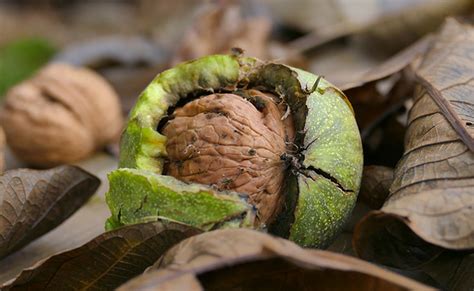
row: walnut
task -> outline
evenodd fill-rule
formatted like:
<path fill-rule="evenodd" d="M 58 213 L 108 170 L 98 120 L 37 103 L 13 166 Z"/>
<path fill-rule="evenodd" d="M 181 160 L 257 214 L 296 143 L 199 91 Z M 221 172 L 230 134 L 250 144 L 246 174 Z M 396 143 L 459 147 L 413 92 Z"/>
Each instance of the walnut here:
<path fill-rule="evenodd" d="M 119 168 L 108 175 L 110 188 L 105 197 L 112 214 L 105 223 L 108 230 L 126 225 L 153 220 L 176 221 L 207 231 L 226 228 L 249 228 L 261 230 L 290 239 L 305 247 L 326 247 L 332 242 L 349 216 L 356 200 L 360 185 L 363 161 L 361 140 L 350 103 L 340 90 L 321 77 L 289 66 L 244 56 L 236 48 L 231 55 L 211 55 L 180 64 L 159 74 L 143 92 L 131 113 L 121 139 Z"/>
<path fill-rule="evenodd" d="M 163 133 L 169 138 L 166 147 L 168 154 L 169 162 L 167 166 L 167 174 L 184 181 L 212 185 L 219 190 L 232 190 L 248 194 L 250 201 L 259 211 L 259 220 L 264 223 L 272 221 L 280 210 L 283 201 L 282 190 L 286 166 L 280 157 L 287 151 L 287 147 L 293 135 L 291 116 L 284 118 L 286 106 L 275 104 L 275 96 L 254 90 L 250 90 L 242 93 L 245 98 L 235 94 L 214 94 L 199 98 L 175 110 L 170 121 L 163 127 Z"/>
<path fill-rule="evenodd" d="M 73 67 L 69 65 L 56 63 L 48 65 L 31 78 L 12 88 L 7 94 L 5 102 L 0 113 L 0 122 L 5 130 L 8 143 L 17 156 L 31 165 L 41 167 L 49 167 L 64 163 L 69 163 L 83 159 L 110 142 L 116 139 L 120 133 L 123 123 L 123 119 L 118 98 L 111 86 L 97 74 L 88 69 Z"/>

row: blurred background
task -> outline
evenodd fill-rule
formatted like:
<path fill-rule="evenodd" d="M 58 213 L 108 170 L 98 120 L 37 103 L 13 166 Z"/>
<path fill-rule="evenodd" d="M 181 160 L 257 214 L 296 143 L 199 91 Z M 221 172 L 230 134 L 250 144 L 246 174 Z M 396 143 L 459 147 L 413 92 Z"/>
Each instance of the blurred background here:
<path fill-rule="evenodd" d="M 367 163 L 394 166 L 402 154 L 405 105 L 400 105 L 400 96 L 394 100 L 389 93 L 398 74 L 387 74 L 389 81 L 362 87 L 354 86 L 364 75 L 391 57 L 437 29 L 448 15 L 469 21 L 473 11 L 473 0 L 312 0 L 286 1 L 281 0 L 203 1 L 182 0 L 178 1 L 152 0 L 79 1 L 75 0 L 1 0 L 0 8 L 0 96 L 5 96 L 9 88 L 33 75 L 35 71 L 49 62 L 63 62 L 93 69 L 106 79 L 118 93 L 123 114 L 127 114 L 141 92 L 157 73 L 182 61 L 216 53 L 229 53 L 232 47 L 242 47 L 246 55 L 288 64 L 302 68 L 324 77 L 344 90 L 353 104 L 363 137 Z M 7 155 L 7 168 L 18 167 L 18 162 Z M 117 154 L 117 145 L 108 148 Z M 397 94 L 409 95 L 409 90 Z"/>
<path fill-rule="evenodd" d="M 121 113 L 124 119 L 147 84 L 160 72 L 180 62 L 214 53 L 230 53 L 233 47 L 243 48 L 245 55 L 299 67 L 326 78 L 344 91 L 353 105 L 363 142 L 365 165 L 378 165 L 394 167 L 403 154 L 403 144 L 406 128 L 406 114 L 411 106 L 414 87 L 405 68 L 416 59 L 416 54 L 426 51 L 432 33 L 440 27 L 449 15 L 465 22 L 471 22 L 474 10 L 474 0 L 308 0 L 288 1 L 280 0 L 204 1 L 182 0 L 167 1 L 161 0 L 0 0 L 0 100 L 6 109 L 12 108 L 5 100 L 14 101 L 16 97 L 11 89 L 27 81 L 41 89 L 41 100 L 49 103 L 36 114 L 53 115 L 54 100 L 69 97 L 66 91 L 46 92 L 41 80 L 29 81 L 40 69 L 51 63 L 63 63 L 90 69 L 112 86 L 116 93 Z M 0 265 L 0 279 L 9 279 L 19 270 L 47 254 L 78 245 L 103 231 L 103 222 L 109 214 L 102 195 L 107 189 L 106 174 L 117 167 L 118 137 L 99 143 L 96 151 L 74 162 L 101 178 L 103 183 L 94 199 L 65 224 Z M 367 210 L 366 206 L 354 212 L 354 217 L 330 250 L 353 255 L 351 240 L 353 226 Z M 53 164 L 32 164 L 25 161 L 20 148 L 15 156 L 10 150 L 6 150 L 6 170 L 21 167 L 49 167 Z M 8 143 L 21 135 L 29 135 L 28 130 L 33 124 L 32 120 L 16 131 L 2 122 Z M 59 144 L 55 139 L 46 140 L 41 135 L 37 145 L 27 145 L 29 151 L 40 149 L 42 144 Z M 102 114 L 85 112 L 83 118 L 99 119 L 99 126 L 107 128 L 109 124 L 101 124 Z M 94 95 L 95 87 L 79 96 L 88 102 L 98 97 Z M 53 121 L 45 117 L 43 127 L 52 127 Z M 61 82 L 68 76 L 55 75 Z M 68 110 L 74 112 L 74 101 Z M 0 147 L 5 141 L 0 134 Z M 390 173 L 387 184 L 394 176 Z M 118 118 L 119 127 L 124 121 Z M 11 268 L 14 261 L 18 266 Z"/>
<path fill-rule="evenodd" d="M 428 33 L 437 29 L 447 15 L 468 16 L 472 14 L 473 0 L 307 0 L 292 1 L 274 0 L 211 1 L 119 0 L 97 1 L 59 0 L 1 0 L 0 5 L 0 64 L 1 72 L 0 95 L 4 94 L 9 87 L 29 74 L 44 61 L 57 60 L 90 67 L 98 71 L 111 81 L 121 97 L 133 99 L 157 72 L 177 62 L 211 53 L 227 53 L 232 46 L 238 46 L 244 49 L 247 55 L 289 63 L 322 75 L 337 85 L 348 83 L 383 60 L 401 50 Z M 14 48 L 23 52 L 27 57 L 15 58 Z M 129 106 L 129 100 L 123 104 Z M 22 69 L 26 72 L 15 72 Z"/>

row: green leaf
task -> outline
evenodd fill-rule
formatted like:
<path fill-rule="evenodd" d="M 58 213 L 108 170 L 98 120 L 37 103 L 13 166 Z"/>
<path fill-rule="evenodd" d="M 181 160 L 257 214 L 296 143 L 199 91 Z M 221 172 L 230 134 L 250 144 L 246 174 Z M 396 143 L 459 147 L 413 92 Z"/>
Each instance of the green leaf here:
<path fill-rule="evenodd" d="M 31 75 L 51 58 L 55 54 L 56 49 L 43 39 L 24 39 L 12 42 L 0 49 L 0 96 L 3 96 L 10 87 L 27 78 Z"/>

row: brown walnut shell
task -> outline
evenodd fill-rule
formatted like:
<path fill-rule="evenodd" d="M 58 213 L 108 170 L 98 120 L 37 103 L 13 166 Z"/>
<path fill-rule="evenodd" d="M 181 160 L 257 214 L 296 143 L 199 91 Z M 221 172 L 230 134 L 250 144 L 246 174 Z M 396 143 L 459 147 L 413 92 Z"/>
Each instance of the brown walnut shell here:
<path fill-rule="evenodd" d="M 29 164 L 40 167 L 50 167 L 61 164 L 74 162 L 83 159 L 98 149 L 117 138 L 120 133 L 123 123 L 123 118 L 118 97 L 112 87 L 99 75 L 88 69 L 75 67 L 65 64 L 54 63 L 45 67 L 34 76 L 11 89 L 7 94 L 5 102 L 0 112 L 0 122 L 6 132 L 7 142 L 17 156 Z"/>
<path fill-rule="evenodd" d="M 282 104 L 276 105 L 277 97 L 269 93 L 265 94 L 257 90 L 242 91 L 242 97 L 232 93 L 222 94 L 213 94 L 194 100 L 175 110 L 170 119 L 163 129 L 163 133 L 168 137 L 167 148 L 169 162 L 166 170 L 167 174 L 183 181 L 211 185 L 220 191 L 231 190 L 248 194 L 250 200 L 260 211 L 258 217 L 259 222 L 269 223 L 273 221 L 280 210 L 284 201 L 282 193 L 286 167 L 285 162 L 280 158 L 287 150 L 287 145 L 293 143 L 294 128 L 291 114 L 285 115 L 286 106 Z"/>

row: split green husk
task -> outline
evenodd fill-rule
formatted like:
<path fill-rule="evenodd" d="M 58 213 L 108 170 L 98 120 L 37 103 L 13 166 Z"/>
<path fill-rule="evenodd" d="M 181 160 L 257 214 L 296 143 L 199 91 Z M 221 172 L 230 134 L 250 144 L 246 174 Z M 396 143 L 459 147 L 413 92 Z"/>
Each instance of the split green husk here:
<path fill-rule="evenodd" d="M 325 247 L 332 241 L 348 217 L 355 203 L 359 189 L 363 164 L 361 140 L 350 103 L 341 91 L 325 80 L 307 72 L 280 64 L 263 62 L 256 59 L 232 55 L 212 55 L 181 64 L 158 75 L 143 92 L 130 114 L 128 123 L 122 135 L 119 169 L 109 174 L 110 189 L 106 196 L 112 215 L 107 222 L 107 230 L 124 225 L 159 219 L 165 219 L 182 222 L 206 230 L 219 228 L 242 227 L 261 229 L 288 238 L 305 247 Z M 275 221 L 268 225 L 255 223 L 259 210 L 249 203 L 246 194 L 229 191 L 219 191 L 211 186 L 184 182 L 163 173 L 167 157 L 166 147 L 167 137 L 159 132 L 160 121 L 168 115 L 170 109 L 188 100 L 216 92 L 232 92 L 244 89 L 256 89 L 273 93 L 290 107 L 296 133 L 295 143 L 299 152 L 299 168 L 288 170 L 281 195 L 284 195 L 284 206 Z"/>

